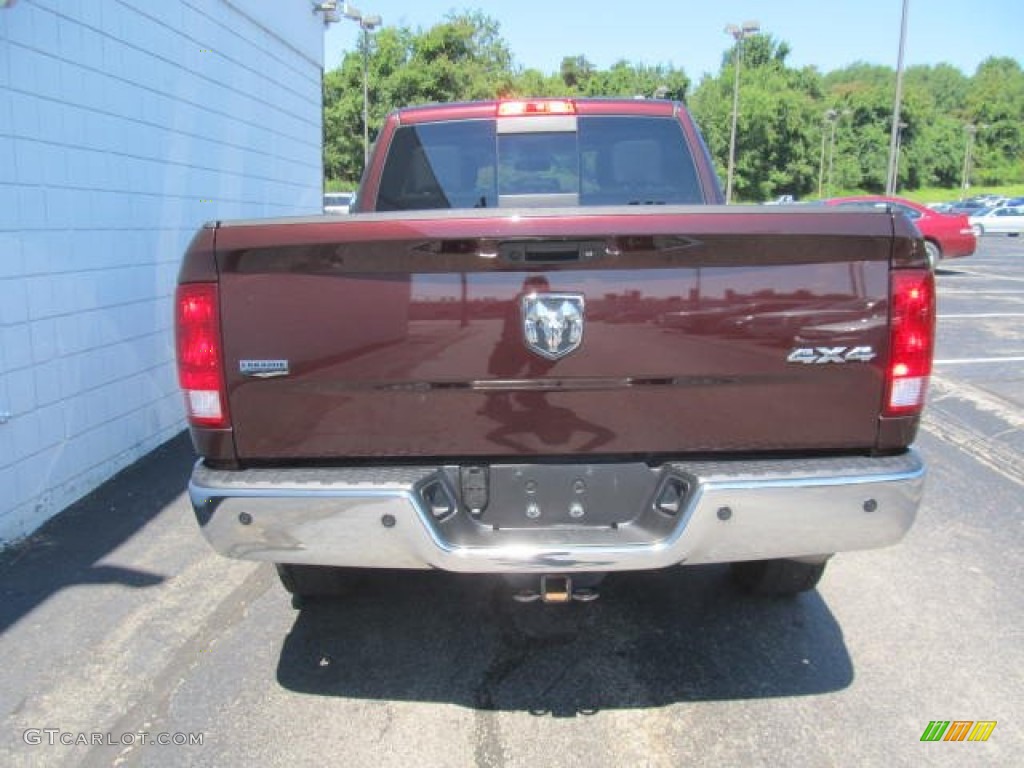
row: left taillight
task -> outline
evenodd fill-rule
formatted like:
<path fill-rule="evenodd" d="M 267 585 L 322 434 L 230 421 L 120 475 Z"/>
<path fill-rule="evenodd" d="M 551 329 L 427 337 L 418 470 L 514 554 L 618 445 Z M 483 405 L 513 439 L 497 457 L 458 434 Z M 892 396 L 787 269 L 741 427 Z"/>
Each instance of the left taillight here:
<path fill-rule="evenodd" d="M 217 285 L 213 283 L 179 284 L 176 294 L 176 346 L 179 382 L 184 392 L 187 413 L 190 423 L 195 426 L 222 428 L 229 427 L 220 326 L 220 317 Z"/>
<path fill-rule="evenodd" d="M 905 416 L 920 413 L 924 405 L 932 365 L 935 325 L 935 287 L 933 273 L 929 270 L 895 270 L 891 277 L 890 357 L 887 373 L 886 399 L 884 410 L 885 416 Z"/>

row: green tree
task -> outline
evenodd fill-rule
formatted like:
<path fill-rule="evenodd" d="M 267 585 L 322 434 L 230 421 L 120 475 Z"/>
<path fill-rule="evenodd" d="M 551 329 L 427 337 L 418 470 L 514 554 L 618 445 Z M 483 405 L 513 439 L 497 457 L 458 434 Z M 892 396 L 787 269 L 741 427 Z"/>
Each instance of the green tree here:
<path fill-rule="evenodd" d="M 912 189 L 921 186 L 959 187 L 962 163 L 963 135 L 969 80 L 962 72 L 947 64 L 933 66 L 917 66 L 909 68 L 905 75 L 906 104 L 913 125 L 904 131 L 903 144 L 905 149 L 901 157 L 901 180 L 906 179 L 908 187 Z"/>
<path fill-rule="evenodd" d="M 563 58 L 560 68 L 560 76 L 565 86 L 573 92 L 581 92 L 586 89 L 588 83 L 594 72 L 594 66 L 582 55 Z"/>
<path fill-rule="evenodd" d="M 978 126 L 975 160 L 975 184 L 997 184 L 1024 181 L 1024 72 L 1019 62 L 1009 57 L 994 58 L 983 61 L 971 79 L 971 85 L 967 100 L 967 113 L 971 122 Z"/>
<path fill-rule="evenodd" d="M 639 97 L 652 98 L 657 97 L 685 101 L 689 85 L 689 80 L 683 71 L 667 65 L 640 65 L 621 60 L 615 63 L 609 70 L 595 72 L 589 79 L 582 95 L 598 97 Z"/>
<path fill-rule="evenodd" d="M 368 38 L 369 49 L 347 52 L 338 68 L 324 74 L 324 150 L 325 172 L 329 178 L 355 182 L 361 172 L 363 162 L 362 89 L 364 53 L 368 62 L 370 138 L 374 138 L 388 112 L 397 107 L 416 104 L 492 98 L 514 90 L 515 80 L 511 53 L 501 36 L 498 23 L 481 13 L 454 14 L 428 30 L 415 32 L 405 27 L 385 27 Z"/>
<path fill-rule="evenodd" d="M 496 95 L 503 98 L 530 97 L 565 97 L 574 95 L 573 89 L 565 83 L 560 75 L 547 75 L 535 69 L 526 69 L 516 74 L 509 89 Z"/>
<path fill-rule="evenodd" d="M 725 49 L 718 74 L 704 76 L 694 90 L 684 70 L 669 64 L 651 65 L 620 60 L 602 71 L 582 54 L 564 56 L 556 73 L 518 67 L 496 21 L 478 11 L 451 15 L 427 30 L 387 26 L 369 37 L 324 76 L 324 164 L 327 177 L 350 185 L 357 180 L 363 165 L 362 85 L 364 54 L 369 67 L 370 136 L 374 137 L 389 110 L 414 104 L 513 97 L 663 97 L 687 102 L 704 134 L 721 176 L 726 177 L 737 44 Z M 779 194 L 814 195 L 831 156 L 831 190 L 882 192 L 887 174 L 895 77 L 893 68 L 857 62 L 823 75 L 813 68 L 796 69 L 789 66 L 790 45 L 768 34 L 750 36 L 743 41 L 734 189 L 739 200 L 762 200 Z M 1024 72 L 1018 60 L 995 56 L 982 63 L 970 78 L 949 64 L 910 67 L 905 74 L 901 121 L 898 190 L 911 190 L 921 186 L 960 187 L 968 125 L 976 128 L 972 182 L 983 185 L 1024 181 Z"/>
<path fill-rule="evenodd" d="M 826 75 L 823 79 L 824 100 L 820 107 L 822 116 L 831 108 L 840 116 L 836 128 L 836 142 L 833 154 L 836 159 L 835 170 L 835 188 L 849 190 L 855 189 L 876 193 L 884 191 L 886 182 L 895 78 L 895 72 L 890 68 L 858 62 Z"/>
<path fill-rule="evenodd" d="M 819 155 L 818 107 L 816 101 L 820 91 L 820 77 L 814 69 L 795 70 L 786 66 L 789 46 L 767 34 L 747 38 L 743 43 L 740 65 L 740 99 L 737 127 L 734 180 L 735 194 L 738 200 L 757 201 L 783 194 L 805 195 L 816 189 Z M 723 65 L 717 76 L 704 76 L 689 103 L 723 179 L 727 173 L 737 46 L 733 46 L 723 57 Z"/>
<path fill-rule="evenodd" d="M 404 27 L 385 27 L 368 38 L 365 52 L 361 41 L 358 50 L 347 52 L 338 67 L 324 74 L 324 161 L 326 177 L 352 184 L 358 179 L 363 164 L 362 87 L 364 52 L 368 63 L 370 137 L 374 138 L 387 113 L 395 108 L 417 104 L 496 98 L 540 96 L 655 96 L 685 100 L 690 82 L 683 71 L 667 65 L 635 65 L 622 60 L 606 71 L 599 71 L 582 55 L 564 57 L 558 74 L 547 75 L 535 69 L 517 69 L 497 22 L 478 12 L 452 15 L 427 30 L 414 31 Z"/>

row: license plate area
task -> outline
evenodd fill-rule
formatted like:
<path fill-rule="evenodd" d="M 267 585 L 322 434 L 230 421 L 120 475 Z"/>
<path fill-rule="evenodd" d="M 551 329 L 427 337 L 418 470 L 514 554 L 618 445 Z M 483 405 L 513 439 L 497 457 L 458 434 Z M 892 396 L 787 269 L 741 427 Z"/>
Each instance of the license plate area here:
<path fill-rule="evenodd" d="M 497 530 L 526 530 L 542 528 L 598 528 L 615 529 L 633 522 L 648 506 L 659 481 L 659 473 L 644 464 L 591 465 L 495 464 L 488 467 L 460 468 L 460 489 L 463 505 L 479 523 Z"/>

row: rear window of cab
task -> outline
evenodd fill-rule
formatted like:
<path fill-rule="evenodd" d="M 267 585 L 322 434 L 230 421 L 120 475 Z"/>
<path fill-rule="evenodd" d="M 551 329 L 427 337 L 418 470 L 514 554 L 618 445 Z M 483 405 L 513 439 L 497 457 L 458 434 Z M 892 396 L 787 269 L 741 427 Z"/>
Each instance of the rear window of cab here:
<path fill-rule="evenodd" d="M 527 118 L 520 123 L 522 130 L 498 129 L 498 118 L 415 124 L 398 127 L 392 139 L 384 166 L 376 207 L 377 211 L 577 205 L 633 205 L 698 204 L 703 202 L 698 176 L 681 127 L 674 118 L 636 116 L 579 116 L 560 123 L 557 130 L 545 130 L 544 118 Z"/>

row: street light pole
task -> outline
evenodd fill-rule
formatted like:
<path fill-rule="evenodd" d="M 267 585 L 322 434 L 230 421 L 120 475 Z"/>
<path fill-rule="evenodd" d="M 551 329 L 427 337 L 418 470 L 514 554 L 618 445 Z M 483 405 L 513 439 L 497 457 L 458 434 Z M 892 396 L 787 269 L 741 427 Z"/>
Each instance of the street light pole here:
<path fill-rule="evenodd" d="M 818 191 L 818 198 L 823 198 L 823 190 L 824 168 L 825 158 L 826 136 L 826 124 L 828 120 L 828 114 L 833 110 L 829 110 L 824 115 L 821 131 L 821 146 L 819 166 Z"/>
<path fill-rule="evenodd" d="M 960 200 L 962 200 L 966 197 L 970 184 L 970 176 L 972 161 L 971 155 L 978 128 L 975 124 L 967 124 L 965 127 L 966 136 L 965 145 L 965 152 L 963 168 L 963 178 L 962 182 Z"/>
<path fill-rule="evenodd" d="M 727 177 L 726 204 L 731 203 L 735 162 L 735 157 L 739 96 L 740 71 L 742 55 L 743 40 L 747 37 L 757 33 L 760 29 L 758 21 L 746 21 L 740 26 L 730 24 L 725 27 L 725 33 L 730 35 L 736 40 L 734 67 L 735 72 L 728 168 Z"/>
<path fill-rule="evenodd" d="M 369 32 L 380 26 L 383 22 L 379 15 L 367 16 L 346 2 L 343 7 L 343 16 L 358 23 L 362 31 L 363 65 L 363 121 L 364 143 L 364 168 L 368 164 L 369 158 L 368 87 Z"/>
<path fill-rule="evenodd" d="M 364 20 L 360 20 L 360 26 L 362 31 L 363 55 L 363 117 L 364 139 L 364 169 L 368 162 L 369 154 L 368 108 L 368 63 L 369 47 L 368 30 Z"/>
<path fill-rule="evenodd" d="M 897 146 L 899 139 L 903 73 L 904 67 L 904 56 L 907 27 L 909 0 L 903 0 L 902 7 L 901 27 L 896 78 L 896 85 L 892 120 L 886 190 L 886 194 L 892 196 L 895 192 L 896 182 Z"/>
<path fill-rule="evenodd" d="M 818 195 L 820 199 L 823 194 L 823 183 L 825 163 L 826 129 L 826 125 L 830 125 L 830 136 L 828 158 L 828 180 L 827 189 L 829 196 L 831 196 L 832 186 L 832 175 L 835 139 L 836 123 L 840 115 L 837 109 L 829 109 L 823 114 L 821 155 L 820 159 L 818 187 Z"/>
<path fill-rule="evenodd" d="M 830 115 L 829 119 L 831 124 L 828 170 L 828 181 L 827 186 L 829 197 L 832 193 L 834 159 L 834 155 L 836 128 L 839 116 L 839 112 L 835 110 L 830 110 Z"/>

